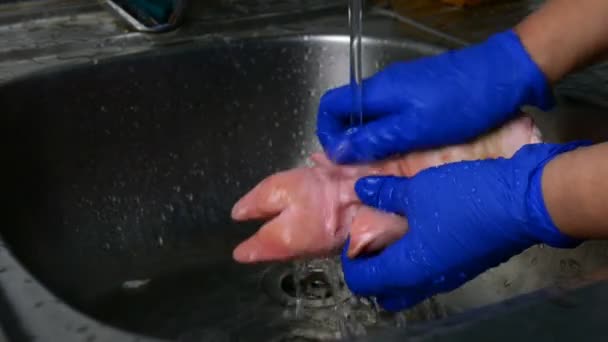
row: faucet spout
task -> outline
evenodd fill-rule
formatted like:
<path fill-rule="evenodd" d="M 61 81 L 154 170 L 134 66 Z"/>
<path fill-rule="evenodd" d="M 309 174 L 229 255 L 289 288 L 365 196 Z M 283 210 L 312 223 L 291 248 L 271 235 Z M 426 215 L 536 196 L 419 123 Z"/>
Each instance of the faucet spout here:
<path fill-rule="evenodd" d="M 106 7 L 117 16 L 124 21 L 134 29 L 141 32 L 157 33 L 170 31 L 178 27 L 183 21 L 185 11 L 189 2 L 188 0 L 105 0 Z"/>

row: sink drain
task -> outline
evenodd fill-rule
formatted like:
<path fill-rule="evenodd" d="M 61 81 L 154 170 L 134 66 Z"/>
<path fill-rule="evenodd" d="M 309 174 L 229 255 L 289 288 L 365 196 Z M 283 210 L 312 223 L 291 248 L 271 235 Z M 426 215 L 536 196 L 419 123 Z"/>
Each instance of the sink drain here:
<path fill-rule="evenodd" d="M 272 266 L 267 270 L 263 277 L 262 286 L 270 297 L 286 306 L 294 306 L 299 298 L 301 306 L 313 308 L 317 308 L 333 306 L 344 301 L 350 297 L 350 294 L 341 278 L 328 274 L 328 267 L 322 267 L 312 266 L 296 275 L 295 269 L 292 265 L 281 264 Z M 298 297 L 298 287 L 300 292 Z"/>

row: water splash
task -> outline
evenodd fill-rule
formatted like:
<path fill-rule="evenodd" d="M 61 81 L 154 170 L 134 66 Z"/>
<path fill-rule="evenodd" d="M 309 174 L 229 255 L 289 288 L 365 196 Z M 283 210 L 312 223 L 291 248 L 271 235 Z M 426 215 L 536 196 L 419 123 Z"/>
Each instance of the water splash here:
<path fill-rule="evenodd" d="M 370 307 L 363 305 L 356 297 L 351 297 L 345 287 L 339 258 L 327 258 L 305 261 L 296 261 L 293 266 L 294 274 L 294 285 L 296 296 L 292 316 L 297 320 L 321 319 L 325 321 L 325 327 L 330 329 L 337 338 L 353 338 L 367 334 L 366 326 L 376 324 L 376 316 L 369 313 Z M 308 280 L 319 274 L 323 274 L 322 283 L 327 287 L 327 291 L 320 290 L 313 285 L 312 289 Z M 314 306 L 310 298 L 314 297 Z"/>
<path fill-rule="evenodd" d="M 295 298 L 294 315 L 295 319 L 302 319 L 302 311 L 303 307 L 302 303 L 304 294 L 302 290 L 301 281 L 306 277 L 308 265 L 306 261 L 295 261 L 293 266 L 294 268 L 293 278 L 294 284 L 295 294 Z"/>
<path fill-rule="evenodd" d="M 291 319 L 300 323 L 304 322 L 317 329 L 322 328 L 324 332 L 341 339 L 351 339 L 363 336 L 379 328 L 388 327 L 407 328 L 411 322 L 429 321 L 443 318 L 447 316 L 446 309 L 433 298 L 428 299 L 415 307 L 403 312 L 391 313 L 384 311 L 373 297 L 369 298 L 358 297 L 351 294 L 346 287 L 339 258 L 327 258 L 304 261 L 296 261 L 293 265 L 296 298 L 295 305 L 289 310 Z M 319 279 L 318 274 L 323 274 L 323 290 L 311 286 L 310 278 Z M 328 297 L 325 302 L 319 301 L 319 297 Z M 304 334 L 299 330 L 298 334 Z"/>
<path fill-rule="evenodd" d="M 398 328 L 406 328 L 407 326 L 407 318 L 404 312 L 399 312 L 395 314 L 395 326 Z"/>
<path fill-rule="evenodd" d="M 352 127 L 356 124 L 361 125 L 363 124 L 363 106 L 362 99 L 363 95 L 362 80 L 362 36 L 363 4 L 363 0 L 349 0 L 349 14 L 350 36 L 350 85 L 353 101 L 353 111 L 350 118 Z"/>

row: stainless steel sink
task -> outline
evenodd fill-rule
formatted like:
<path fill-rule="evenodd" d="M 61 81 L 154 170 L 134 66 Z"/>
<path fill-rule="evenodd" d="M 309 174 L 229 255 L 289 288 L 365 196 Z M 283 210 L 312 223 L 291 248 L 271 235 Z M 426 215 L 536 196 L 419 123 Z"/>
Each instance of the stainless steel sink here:
<path fill-rule="evenodd" d="M 302 164 L 309 153 L 318 149 L 314 133 L 317 100 L 325 89 L 348 81 L 348 41 L 346 35 L 287 36 L 236 40 L 210 39 L 154 51 L 45 72 L 15 81 L 2 87 L 3 223 L 1 233 L 12 253 L 41 283 L 65 303 L 95 320 L 130 333 L 168 339 L 217 338 L 267 341 L 293 335 L 293 323 L 284 317 L 286 307 L 264 289 L 267 275 L 281 265 L 239 266 L 231 260 L 231 249 L 259 225 L 233 224 L 228 213 L 236 199 L 268 174 Z M 608 263 L 607 245 L 601 243 L 586 244 L 576 251 L 559 251 L 537 246 L 499 268 L 489 271 L 461 289 L 438 297 L 435 302 L 451 314 L 495 303 L 566 280 L 576 279 Z M 535 114 L 548 139 L 560 141 L 590 134 L 599 141 L 608 137 L 600 107 L 566 100 L 555 114 Z M 366 39 L 365 58 L 367 75 L 390 62 L 439 52 L 440 48 L 404 40 Z M 581 122 L 595 122 L 588 127 L 568 123 L 574 112 Z M 580 120 L 580 115 L 589 115 L 590 121 Z"/>

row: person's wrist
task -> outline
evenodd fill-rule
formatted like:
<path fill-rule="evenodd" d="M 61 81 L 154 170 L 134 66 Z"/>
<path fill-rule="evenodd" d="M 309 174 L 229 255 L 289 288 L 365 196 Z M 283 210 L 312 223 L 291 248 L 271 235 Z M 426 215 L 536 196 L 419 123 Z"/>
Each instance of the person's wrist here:
<path fill-rule="evenodd" d="M 562 233 L 555 224 L 546 206 L 544 199 L 542 187 L 542 178 L 544 169 L 546 164 L 545 164 L 533 170 L 530 181 L 526 198 L 526 207 L 528 210 L 528 224 L 538 242 L 547 244 L 553 247 L 562 248 L 572 248 L 578 246 L 581 242 Z"/>
<path fill-rule="evenodd" d="M 553 247 L 562 248 L 572 248 L 578 246 L 582 241 L 569 236 L 563 233 L 555 223 L 550 214 L 545 202 L 543 190 L 543 176 L 546 166 L 559 155 L 569 152 L 583 146 L 587 146 L 589 142 L 574 142 L 568 144 L 554 145 L 558 147 L 550 150 L 546 157 L 536 166 L 532 168 L 528 175 L 529 182 L 528 183 L 525 196 L 525 206 L 527 213 L 526 228 L 536 241 L 540 243 L 544 243 Z"/>
<path fill-rule="evenodd" d="M 517 72 L 518 76 L 523 78 L 520 80 L 520 86 L 522 105 L 527 105 L 534 106 L 546 111 L 552 108 L 555 103 L 551 85 L 547 77 L 541 68 L 527 50 L 520 37 L 514 30 L 508 30 L 490 37 L 488 41 L 494 40 L 497 44 L 501 46 L 502 52 L 506 54 L 505 58 L 517 65 L 511 68 L 511 69 Z"/>

